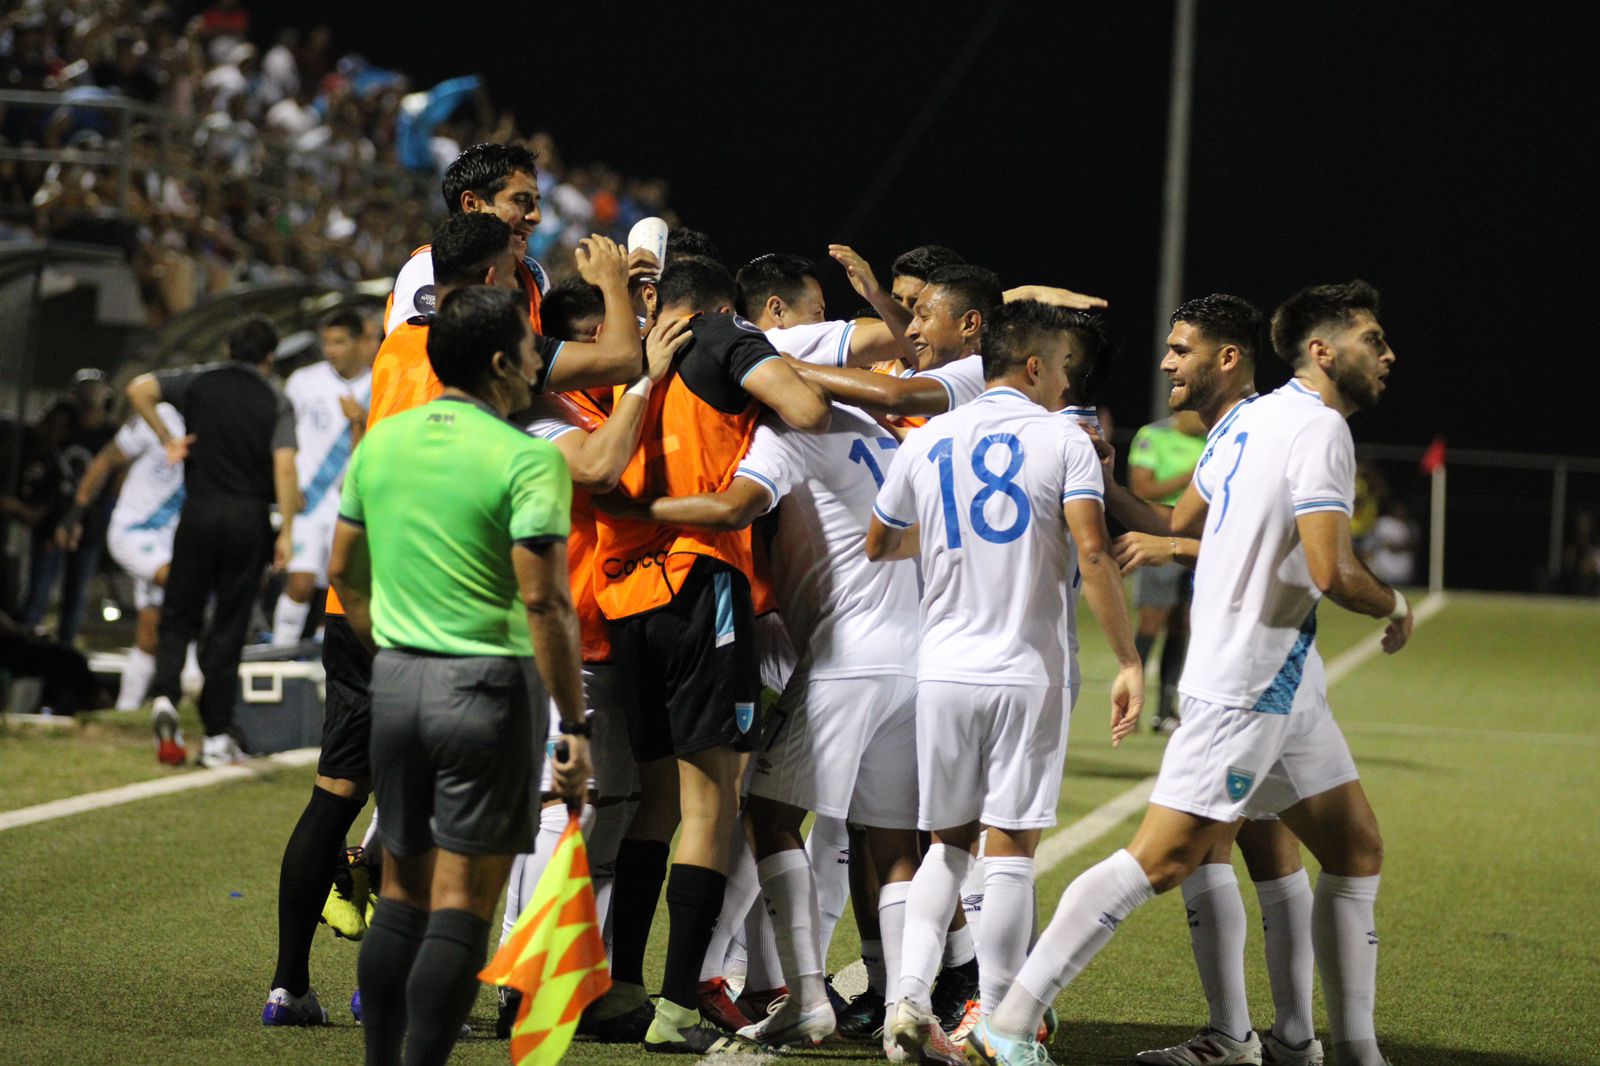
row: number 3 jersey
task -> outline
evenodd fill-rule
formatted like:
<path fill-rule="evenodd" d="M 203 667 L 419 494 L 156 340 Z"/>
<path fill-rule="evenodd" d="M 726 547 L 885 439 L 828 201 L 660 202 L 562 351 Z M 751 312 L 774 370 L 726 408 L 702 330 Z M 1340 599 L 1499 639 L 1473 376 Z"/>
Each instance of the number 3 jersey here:
<path fill-rule="evenodd" d="M 1103 499 L 1103 477 L 1091 440 L 1075 422 L 1040 407 L 1014 388 L 999 387 L 911 432 L 897 452 L 873 510 L 884 524 L 900 529 L 919 524 L 924 588 L 918 681 L 1077 687 L 1078 679 L 1075 616 L 1078 559 L 1061 510 L 1067 501 Z"/>
<path fill-rule="evenodd" d="M 1321 674 L 1314 645 L 1315 607 L 1321 595 L 1312 581 L 1296 524 L 1298 516 L 1321 511 L 1352 512 L 1355 464 L 1351 434 L 1344 418 L 1296 380 L 1275 391 L 1237 404 L 1211 429 L 1193 483 L 1209 505 L 1195 577 L 1190 641 L 1179 689 L 1183 694 L 1226 706 L 1287 714 L 1304 673 Z"/>

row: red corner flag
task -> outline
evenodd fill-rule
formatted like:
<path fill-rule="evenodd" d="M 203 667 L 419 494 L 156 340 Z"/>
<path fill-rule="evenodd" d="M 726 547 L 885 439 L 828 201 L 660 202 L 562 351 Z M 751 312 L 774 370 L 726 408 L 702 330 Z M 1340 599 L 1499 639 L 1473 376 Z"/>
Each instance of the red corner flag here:
<path fill-rule="evenodd" d="M 612 986 L 597 916 L 586 850 L 574 811 L 544 874 L 507 940 L 478 977 L 486 983 L 512 987 L 523 993 L 510 1044 L 511 1060 L 518 1066 L 554 1066 L 567 1051 L 582 1010 Z"/>
<path fill-rule="evenodd" d="M 1434 439 L 1421 458 L 1419 464 L 1420 472 L 1425 475 L 1431 475 L 1436 469 L 1446 464 L 1446 440 L 1441 436 Z"/>

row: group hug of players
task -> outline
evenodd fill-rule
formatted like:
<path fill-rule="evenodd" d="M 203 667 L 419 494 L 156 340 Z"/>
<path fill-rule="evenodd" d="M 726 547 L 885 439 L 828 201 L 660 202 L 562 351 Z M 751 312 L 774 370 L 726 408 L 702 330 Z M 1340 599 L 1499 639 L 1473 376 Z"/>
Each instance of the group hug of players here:
<path fill-rule="evenodd" d="M 350 458 L 329 539 L 325 735 L 315 790 L 286 848 L 280 888 L 280 952 L 263 1021 L 298 1026 L 327 1020 L 309 984 L 309 945 L 348 833 L 370 793 L 383 854 L 380 897 L 362 941 L 357 1002 L 371 1063 L 445 1061 L 471 1008 L 502 889 L 508 930 L 541 873 L 570 804 L 580 802 L 614 985 L 584 1016 L 579 1033 L 678 1054 L 880 1038 L 891 1061 L 1045 1063 L 1055 999 L 1137 905 L 1181 885 L 1211 1017 L 1189 1043 L 1136 1055 L 1148 1063 L 1322 1063 L 1311 1010 L 1314 958 L 1329 1012 L 1328 1062 L 1381 1064 L 1373 1023 L 1381 837 L 1332 714 L 1314 635 L 1318 599 L 1389 621 L 1384 650 L 1399 650 L 1414 624 L 1404 596 L 1371 576 L 1350 545 L 1354 460 L 1347 416 L 1377 401 L 1392 363 L 1373 288 L 1360 281 L 1302 289 L 1270 316 L 1270 344 L 1295 372 L 1282 389 L 1258 395 L 1253 370 L 1268 324 L 1244 299 L 1214 294 L 1177 308 L 1163 361 L 1174 411 L 1195 411 L 1209 432 L 1191 484 L 1172 508 L 1146 502 L 1115 483 L 1093 405 L 1116 352 L 1093 298 L 1041 285 L 1002 290 L 994 274 L 931 245 L 899 257 L 891 290 L 851 248 L 829 248 L 875 316 L 829 322 L 811 261 L 766 254 L 731 275 L 703 234 L 674 230 L 662 261 L 593 236 L 575 254 L 580 279 L 548 289 L 525 247 L 540 210 L 534 160 L 514 146 L 479 145 L 462 154 L 443 181 L 449 216 L 400 272 L 368 387 L 363 439 Z M 1072 881 L 1044 929 L 1037 928 L 1033 853 L 1056 817 L 1071 711 L 1080 691 L 1075 609 L 1080 591 L 1118 660 L 1110 697 L 1113 745 L 1137 728 L 1145 683 L 1120 584 L 1124 570 L 1176 562 L 1196 571 L 1180 712 L 1145 819 L 1130 844 Z M 1262 904 L 1275 1020 L 1257 1033 L 1244 995 L 1244 909 L 1229 857 L 1236 837 Z M 855 909 L 869 988 L 847 1003 L 826 979 L 827 948 L 848 896 Z M 670 925 L 659 997 L 646 995 L 644 951 L 664 884 Z M 1299 857 L 1303 842 L 1322 865 L 1314 895 Z"/>

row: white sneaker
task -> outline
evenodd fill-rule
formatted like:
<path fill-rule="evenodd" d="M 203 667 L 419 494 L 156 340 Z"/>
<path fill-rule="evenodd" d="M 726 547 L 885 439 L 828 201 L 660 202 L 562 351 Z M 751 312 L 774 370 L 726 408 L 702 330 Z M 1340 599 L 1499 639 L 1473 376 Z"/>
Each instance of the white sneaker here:
<path fill-rule="evenodd" d="M 179 716 L 171 700 L 164 696 L 158 696 L 153 700 L 151 714 L 152 727 L 155 739 L 158 761 L 166 765 L 181 766 L 187 757 L 187 751 L 179 724 Z"/>
<path fill-rule="evenodd" d="M 207 735 L 204 739 L 201 753 L 197 761 L 199 766 L 209 768 L 230 765 L 247 761 L 249 757 L 230 734 L 221 734 L 214 736 Z"/>
<path fill-rule="evenodd" d="M 1321 1042 L 1314 1038 L 1298 1049 L 1277 1038 L 1271 1030 L 1258 1032 L 1262 1047 L 1262 1066 L 1324 1066 L 1324 1052 Z"/>
<path fill-rule="evenodd" d="M 1236 1041 L 1217 1030 L 1206 1027 L 1185 1043 L 1166 1048 L 1138 1052 L 1133 1060 L 1145 1066 L 1262 1066 L 1263 1059 L 1262 1043 L 1253 1030 L 1244 1041 Z"/>
<path fill-rule="evenodd" d="M 790 1012 L 787 1005 L 792 999 L 786 999 L 785 1003 L 762 1020 L 739 1029 L 737 1035 L 767 1047 L 776 1048 L 795 1046 L 816 1047 L 835 1032 L 836 1024 L 834 1011 L 826 999 L 811 1008 Z"/>

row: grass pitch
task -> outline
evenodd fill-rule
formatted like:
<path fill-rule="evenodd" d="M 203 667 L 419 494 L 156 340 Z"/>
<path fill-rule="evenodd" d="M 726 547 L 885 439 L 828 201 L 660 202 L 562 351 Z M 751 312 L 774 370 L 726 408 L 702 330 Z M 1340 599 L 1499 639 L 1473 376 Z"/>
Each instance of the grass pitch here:
<path fill-rule="evenodd" d="M 1600 1063 L 1600 890 L 1600 605 L 1457 595 L 1399 657 L 1371 659 L 1333 687 L 1332 697 L 1384 829 L 1387 857 L 1380 903 L 1379 1034 L 1395 1066 Z M 275 956 L 276 876 L 282 848 L 310 788 L 310 769 L 284 769 L 245 780 L 95 811 L 0 833 L 0 1063 L 359 1063 L 362 1037 L 347 1013 L 357 949 L 320 932 L 312 960 L 313 980 L 334 1022 L 324 1030 L 266 1031 L 258 1022 Z M 1182 1040 L 1205 1019 L 1177 892 L 1142 908 L 1058 1003 L 1064 1023 L 1051 1052 L 1062 1063 L 1126 1063 L 1132 1051 Z M 0 730 L 0 808 L 10 809 L 172 773 L 154 764 L 144 717 L 104 714 L 72 730 Z M 1112 665 L 1093 624 L 1087 624 L 1083 660 L 1086 687 L 1075 716 L 1060 822 L 1065 826 L 1156 770 L 1164 741 L 1145 733 L 1113 753 L 1106 734 L 1105 689 Z M 1137 821 L 1133 817 L 1040 878 L 1040 909 L 1047 917 L 1069 879 L 1126 841 Z M 509 1062 L 506 1046 L 492 1039 L 493 998 L 483 993 L 455 1062 Z M 1373 633 L 1373 624 L 1324 605 L 1319 643 L 1327 660 Z M 1253 1016 L 1264 1027 L 1272 1013 L 1258 937 L 1246 949 Z M 637 1063 L 646 1057 L 635 1048 L 578 1043 L 568 1055 L 574 1063 Z M 810 1060 L 882 1061 L 874 1047 L 843 1045 L 797 1055 Z M 836 937 L 830 962 L 840 968 L 855 958 L 856 934 L 848 914 Z M 663 909 L 650 956 L 657 975 L 666 923 Z"/>

